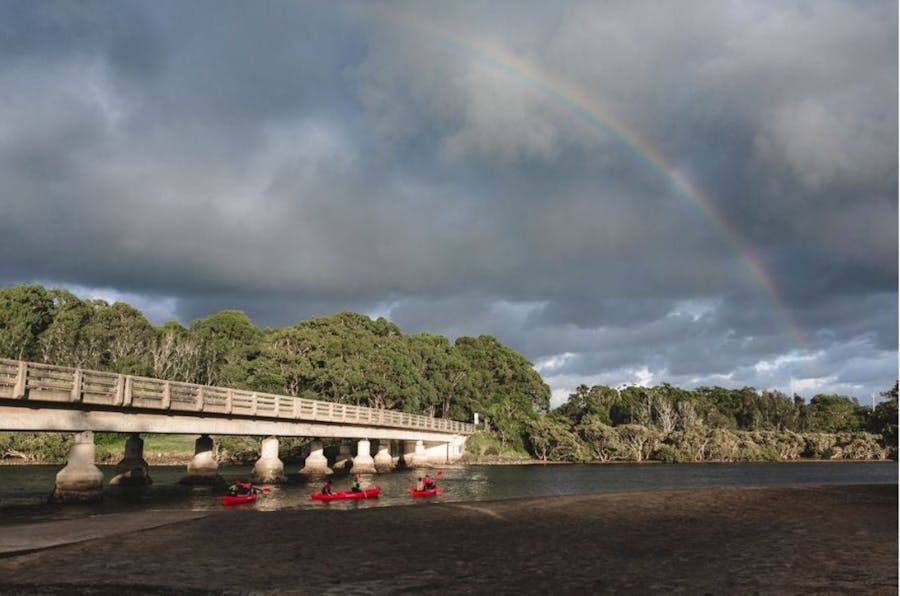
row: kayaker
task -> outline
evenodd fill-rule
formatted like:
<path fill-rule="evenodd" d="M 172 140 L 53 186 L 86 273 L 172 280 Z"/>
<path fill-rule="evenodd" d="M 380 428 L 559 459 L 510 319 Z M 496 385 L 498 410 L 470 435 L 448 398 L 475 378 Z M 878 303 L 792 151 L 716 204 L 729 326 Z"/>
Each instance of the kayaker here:
<path fill-rule="evenodd" d="M 423 478 L 419 477 L 417 482 L 416 485 L 415 490 L 420 492 L 425 490 Z"/>
<path fill-rule="evenodd" d="M 429 475 L 427 473 L 423 479 L 424 490 L 431 490 L 436 488 L 435 480 Z"/>
<path fill-rule="evenodd" d="M 329 495 L 333 494 L 333 492 L 331 484 L 329 480 L 325 480 L 322 487 L 321 492 L 322 494 Z"/>
<path fill-rule="evenodd" d="M 358 492 L 362 491 L 360 483 L 359 476 L 356 476 L 356 477 L 352 484 L 350 488 L 351 492 Z"/>

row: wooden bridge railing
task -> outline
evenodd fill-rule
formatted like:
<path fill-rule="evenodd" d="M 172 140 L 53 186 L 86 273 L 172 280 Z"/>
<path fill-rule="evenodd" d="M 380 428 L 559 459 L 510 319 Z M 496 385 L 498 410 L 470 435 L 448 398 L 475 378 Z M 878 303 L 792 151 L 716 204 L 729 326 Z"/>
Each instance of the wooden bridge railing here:
<path fill-rule="evenodd" d="M 475 432 L 474 425 L 457 421 L 394 411 L 236 389 L 202 385 L 14 360 L 0 359 L 0 398 L 44 402 L 62 402 L 175 412 L 197 412 L 226 414 L 230 416 L 342 423 L 362 423 L 388 427 L 468 434 Z"/>

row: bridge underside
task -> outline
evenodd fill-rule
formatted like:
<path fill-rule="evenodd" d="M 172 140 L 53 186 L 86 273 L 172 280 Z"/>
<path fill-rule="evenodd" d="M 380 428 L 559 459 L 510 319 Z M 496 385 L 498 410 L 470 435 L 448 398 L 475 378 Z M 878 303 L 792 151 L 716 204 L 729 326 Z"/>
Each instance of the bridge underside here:
<path fill-rule="evenodd" d="M 259 418 L 251 419 L 199 413 L 180 415 L 175 413 L 106 411 L 100 410 L 78 410 L 48 407 L 23 407 L 23 402 L 16 402 L 14 406 L 0 403 L 0 430 L 34 432 L 78 432 L 88 430 L 103 432 L 266 436 L 365 439 L 372 438 L 396 440 L 417 440 L 441 443 L 449 442 L 460 435 L 452 433 L 362 425 L 293 421 Z"/>

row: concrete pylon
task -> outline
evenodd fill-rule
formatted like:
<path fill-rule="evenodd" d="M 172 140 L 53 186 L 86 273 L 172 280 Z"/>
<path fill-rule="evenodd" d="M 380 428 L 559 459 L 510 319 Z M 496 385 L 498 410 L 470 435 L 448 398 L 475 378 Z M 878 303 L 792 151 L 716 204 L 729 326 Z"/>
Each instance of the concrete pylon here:
<path fill-rule="evenodd" d="M 333 468 L 336 470 L 350 469 L 351 461 L 352 456 L 350 443 L 341 443 L 339 447 L 339 451 L 336 456 Z"/>
<path fill-rule="evenodd" d="M 205 486 L 223 485 L 225 481 L 218 473 L 218 464 L 213 439 L 208 435 L 204 434 L 195 441 L 195 454 L 187 467 L 187 476 L 179 480 L 181 484 Z"/>
<path fill-rule="evenodd" d="M 390 451 L 392 459 L 392 464 L 394 468 L 398 468 L 402 466 L 402 443 L 397 440 L 390 440 Z"/>
<path fill-rule="evenodd" d="M 357 455 L 353 458 L 352 473 L 357 474 L 375 473 L 376 471 L 374 459 L 371 455 L 371 448 L 370 441 L 366 439 L 362 439 L 358 441 Z"/>
<path fill-rule="evenodd" d="M 116 474 L 110 482 L 110 486 L 143 486 L 152 484 L 152 480 L 149 474 L 149 465 L 143 457 L 144 442 L 137 433 L 132 433 L 130 437 L 126 440 L 124 457 L 117 465 Z"/>
<path fill-rule="evenodd" d="M 279 458 L 279 442 L 277 438 L 272 435 L 262 440 L 261 449 L 261 456 L 254 466 L 252 474 L 253 480 L 260 483 L 280 483 L 285 481 L 284 468 L 284 464 Z"/>
<path fill-rule="evenodd" d="M 327 458 L 324 456 L 322 440 L 315 440 L 311 443 L 309 456 L 306 458 L 304 467 L 298 472 L 302 475 L 314 477 L 319 476 L 327 476 L 334 472 L 328 467 Z"/>
<path fill-rule="evenodd" d="M 67 465 L 56 475 L 55 488 L 50 498 L 51 503 L 77 503 L 96 502 L 102 500 L 102 488 L 103 474 L 94 463 L 95 453 L 93 431 L 85 431 L 75 435 L 75 441 L 70 448 Z"/>
<path fill-rule="evenodd" d="M 377 472 L 382 473 L 389 472 L 394 468 L 393 459 L 390 452 L 390 441 L 386 440 L 379 440 L 378 445 L 377 452 L 374 458 L 374 465 Z"/>
<path fill-rule="evenodd" d="M 428 460 L 423 441 L 404 441 L 404 461 L 407 468 L 420 468 L 428 466 Z"/>

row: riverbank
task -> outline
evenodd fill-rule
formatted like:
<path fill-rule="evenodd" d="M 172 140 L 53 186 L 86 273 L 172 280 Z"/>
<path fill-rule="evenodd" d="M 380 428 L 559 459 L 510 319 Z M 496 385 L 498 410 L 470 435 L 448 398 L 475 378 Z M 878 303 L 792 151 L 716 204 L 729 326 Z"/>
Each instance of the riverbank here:
<path fill-rule="evenodd" d="M 720 489 L 623 493 L 351 510 L 284 511 L 280 512 L 222 511 L 198 519 L 0 559 L 0 594 L 122 593 L 167 594 L 242 594 L 251 593 L 342 594 L 549 593 L 811 593 L 897 594 L 897 484 L 788 488 Z M 80 520 L 85 530 L 93 526 L 91 518 Z"/>

